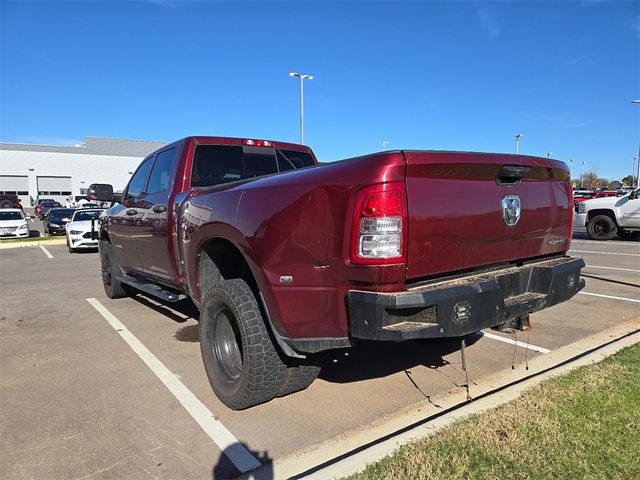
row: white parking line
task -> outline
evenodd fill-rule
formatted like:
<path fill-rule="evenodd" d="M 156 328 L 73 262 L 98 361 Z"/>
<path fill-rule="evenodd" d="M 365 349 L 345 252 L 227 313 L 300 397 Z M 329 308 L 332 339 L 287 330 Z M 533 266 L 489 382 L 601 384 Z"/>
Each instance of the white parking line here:
<path fill-rule="evenodd" d="M 54 258 L 52 254 L 42 245 L 40 245 L 41 250 L 46 254 L 46 256 L 50 259 Z"/>
<path fill-rule="evenodd" d="M 517 347 L 527 348 L 531 350 L 537 351 L 543 353 L 549 353 L 551 350 L 538 346 L 517 341 L 512 339 L 489 333 L 481 331 L 474 333 L 477 335 L 485 337 L 513 345 Z"/>
<path fill-rule="evenodd" d="M 640 303 L 640 300 L 636 299 L 631 299 L 622 297 L 599 294 L 598 294 L 581 291 L 580 290 L 579 294 L 598 297 L 606 298 L 610 299 L 619 300 L 637 303 Z"/>
<path fill-rule="evenodd" d="M 590 245 L 601 244 L 601 241 L 592 240 L 576 239 L 572 239 L 571 241 L 572 245 L 574 242 L 583 243 Z M 611 244 L 620 245 L 630 246 L 634 246 L 634 242 L 624 241 L 614 241 L 610 240 L 605 242 L 607 245 Z M 637 247 L 637 242 L 635 244 Z"/>
<path fill-rule="evenodd" d="M 577 250 L 571 249 L 570 252 L 584 253 L 597 254 L 607 255 L 626 256 L 631 256 L 640 257 L 640 254 L 626 253 L 609 252 L 595 251 L 591 251 Z"/>
<path fill-rule="evenodd" d="M 640 270 L 631 269 L 614 267 L 599 266 L 593 265 L 586 265 L 585 269 L 586 268 L 590 268 L 603 269 L 621 271 L 625 271 L 629 272 L 640 273 Z"/>
<path fill-rule="evenodd" d="M 155 356 L 111 313 L 95 298 L 88 298 L 87 300 L 107 321 L 120 335 L 168 389 L 235 466 L 242 473 L 258 468 L 261 464 L 235 437 L 220 421 L 214 419 L 214 414 Z"/>

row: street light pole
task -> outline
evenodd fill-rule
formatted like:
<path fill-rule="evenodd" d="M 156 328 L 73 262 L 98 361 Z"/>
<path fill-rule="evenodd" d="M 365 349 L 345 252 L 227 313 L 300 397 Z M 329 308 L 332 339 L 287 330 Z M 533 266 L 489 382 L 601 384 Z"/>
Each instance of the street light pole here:
<path fill-rule="evenodd" d="M 386 146 L 389 145 L 390 142 L 386 140 L 381 140 L 383 141 L 378 141 L 378 143 L 381 147 L 381 150 L 384 151 L 385 151 Z"/>
<path fill-rule="evenodd" d="M 552 152 L 548 152 L 544 155 L 546 155 L 546 158 L 550 158 L 550 157 L 552 154 Z"/>
<path fill-rule="evenodd" d="M 636 182 L 635 181 L 637 187 L 639 183 L 640 185 L 640 145 L 639 143 L 638 152 L 638 159 L 635 170 Z M 633 104 L 640 104 L 640 99 L 635 99 L 630 101 Z M 633 178 L 633 173 L 632 176 Z"/>
<path fill-rule="evenodd" d="M 585 188 L 584 187 L 584 171 L 585 161 L 582 161 L 581 180 L 581 189 Z"/>
<path fill-rule="evenodd" d="M 298 77 L 300 80 L 300 143 L 304 145 L 304 80 L 310 80 L 314 79 L 314 76 L 306 74 L 302 74 L 294 72 L 289 73 L 289 77 Z"/>
<path fill-rule="evenodd" d="M 515 153 L 516 155 L 519 154 L 519 144 L 520 138 L 524 135 L 520 134 L 516 134 L 513 138 L 515 138 Z"/>
<path fill-rule="evenodd" d="M 574 159 L 570 159 L 569 161 L 570 173 L 570 184 L 572 181 L 572 166 Z"/>

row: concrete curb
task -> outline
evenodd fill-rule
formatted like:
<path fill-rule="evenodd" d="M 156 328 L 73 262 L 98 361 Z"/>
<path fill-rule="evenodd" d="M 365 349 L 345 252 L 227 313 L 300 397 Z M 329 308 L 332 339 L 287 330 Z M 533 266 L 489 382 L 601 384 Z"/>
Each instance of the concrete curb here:
<path fill-rule="evenodd" d="M 5 249 L 19 248 L 28 247 L 38 247 L 41 245 L 45 246 L 52 245 L 66 245 L 66 239 L 64 236 L 63 238 L 43 241 L 39 240 L 11 243 L 0 243 L 0 250 Z"/>
<path fill-rule="evenodd" d="M 356 431 L 349 432 L 304 451 L 297 452 L 239 477 L 245 479 L 290 478 L 313 478 L 323 479 L 344 477 L 362 470 L 367 464 L 376 462 L 392 453 L 402 445 L 425 438 L 455 422 L 470 415 L 485 412 L 517 398 L 530 388 L 550 378 L 563 374 L 580 366 L 598 362 L 627 346 L 640 342 L 640 316 L 633 320 L 590 336 L 530 360 L 528 372 L 520 365 L 514 370 L 505 370 L 484 378 L 471 385 L 471 396 L 479 399 L 467 403 L 464 389 L 433 400 L 433 403 L 423 402 L 412 409 L 384 419 L 375 424 L 364 426 Z M 442 415 L 448 408 L 452 411 Z"/>

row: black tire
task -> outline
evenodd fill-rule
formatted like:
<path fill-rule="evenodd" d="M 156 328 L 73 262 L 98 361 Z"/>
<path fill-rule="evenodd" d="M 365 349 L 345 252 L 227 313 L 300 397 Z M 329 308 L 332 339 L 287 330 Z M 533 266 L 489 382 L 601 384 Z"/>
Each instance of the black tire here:
<path fill-rule="evenodd" d="M 639 240 L 640 238 L 640 232 L 638 231 L 626 230 L 622 229 L 618 229 L 618 230 L 617 234 L 620 239 L 625 240 Z"/>
<path fill-rule="evenodd" d="M 285 375 L 284 382 L 277 393 L 277 397 L 281 397 L 308 388 L 313 383 L 320 373 L 321 367 L 312 365 L 301 365 L 288 367 Z"/>
<path fill-rule="evenodd" d="M 0 202 L 0 209 L 14 208 L 12 207 L 14 206 L 12 202 L 8 200 L 3 200 L 1 201 Z"/>
<path fill-rule="evenodd" d="M 127 286 L 117 279 L 117 275 L 121 273 L 121 269 L 113 252 L 112 246 L 108 241 L 104 240 L 100 244 L 101 269 L 104 289 L 107 296 L 112 299 L 122 298 L 128 296 Z"/>
<path fill-rule="evenodd" d="M 255 296 L 245 281 L 241 279 L 233 279 L 220 282 L 205 296 L 202 306 L 200 320 L 200 345 L 206 373 L 212 388 L 219 399 L 231 409 L 240 410 L 271 400 L 276 396 L 283 384 L 287 367 L 281 358 L 272 341 L 260 311 Z"/>
<path fill-rule="evenodd" d="M 614 221 L 608 215 L 596 215 L 588 221 L 586 228 L 588 236 L 592 239 L 597 240 L 609 240 L 616 236 L 617 231 L 617 227 Z"/>

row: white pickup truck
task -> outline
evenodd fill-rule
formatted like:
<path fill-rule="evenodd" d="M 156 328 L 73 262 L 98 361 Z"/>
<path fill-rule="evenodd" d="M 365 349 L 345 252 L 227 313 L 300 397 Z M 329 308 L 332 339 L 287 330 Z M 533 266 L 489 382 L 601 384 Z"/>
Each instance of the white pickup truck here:
<path fill-rule="evenodd" d="M 600 198 L 589 200 L 578 204 L 578 213 L 575 218 L 575 224 L 586 226 L 588 236 L 595 240 L 609 240 L 617 236 L 624 240 L 640 236 L 640 189 L 636 189 L 625 196 Z"/>

